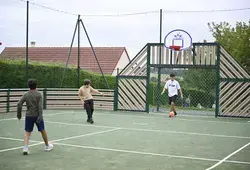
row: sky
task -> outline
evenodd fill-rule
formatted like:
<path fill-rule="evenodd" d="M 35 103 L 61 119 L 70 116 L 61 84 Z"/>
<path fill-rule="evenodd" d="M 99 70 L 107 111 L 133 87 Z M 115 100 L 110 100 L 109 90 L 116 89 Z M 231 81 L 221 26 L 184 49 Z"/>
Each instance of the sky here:
<path fill-rule="evenodd" d="M 171 31 L 175 29 L 182 29 L 188 32 L 191 36 L 194 42 L 200 42 L 205 39 L 209 42 L 213 42 L 214 39 L 207 25 L 208 21 L 218 23 L 225 21 L 234 26 L 237 21 L 243 21 L 248 22 L 250 19 L 250 10 L 242 11 L 220 12 L 191 13 L 183 12 L 165 12 L 170 10 L 175 11 L 193 11 L 214 10 L 223 9 L 250 8 L 250 0 L 177 0 L 173 1 L 167 0 L 78 0 L 30 0 L 29 23 L 29 41 L 35 41 L 37 46 L 69 47 L 72 40 L 77 18 L 77 14 L 80 14 L 93 46 L 112 47 L 126 47 L 129 54 L 130 58 L 134 57 L 146 43 L 158 43 L 160 40 L 159 22 L 160 24 L 159 10 L 163 8 L 163 19 L 162 40 Z M 0 47 L 0 52 L 6 47 L 24 47 L 26 43 L 26 4 L 25 0 L 0 0 L 0 41 L 2 44 Z M 149 11 L 156 11 L 153 13 L 148 13 L 139 15 L 121 16 L 88 16 L 91 15 L 120 14 L 127 13 L 139 13 Z M 83 28 L 81 26 L 80 35 L 81 46 L 90 46 Z M 71 15 L 46 9 L 32 4 L 32 2 L 41 5 L 72 13 L 76 15 Z M 74 46 L 77 46 L 77 35 L 74 42 Z"/>

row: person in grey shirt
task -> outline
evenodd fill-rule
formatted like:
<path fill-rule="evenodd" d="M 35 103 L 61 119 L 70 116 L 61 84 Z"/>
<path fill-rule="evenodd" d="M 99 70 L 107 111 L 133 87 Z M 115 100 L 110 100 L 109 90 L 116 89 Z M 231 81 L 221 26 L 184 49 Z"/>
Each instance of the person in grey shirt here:
<path fill-rule="evenodd" d="M 27 109 L 25 119 L 25 130 L 24 143 L 23 154 L 28 156 L 29 152 L 28 146 L 29 144 L 29 139 L 34 127 L 34 124 L 36 124 L 38 131 L 42 133 L 41 134 L 45 143 L 45 151 L 49 151 L 53 149 L 53 145 L 48 143 L 48 140 L 47 133 L 44 126 L 43 113 L 43 101 L 42 94 L 36 90 L 37 84 L 37 80 L 33 79 L 29 79 L 27 83 L 30 90 L 24 94 L 17 104 L 17 116 L 18 120 L 20 120 L 22 116 L 22 107 L 24 102 L 26 102 Z"/>

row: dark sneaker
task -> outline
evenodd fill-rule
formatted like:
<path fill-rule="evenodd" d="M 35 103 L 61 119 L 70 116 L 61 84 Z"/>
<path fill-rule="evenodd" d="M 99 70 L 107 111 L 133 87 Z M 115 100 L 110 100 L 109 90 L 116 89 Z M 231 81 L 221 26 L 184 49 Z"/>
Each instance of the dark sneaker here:
<path fill-rule="evenodd" d="M 176 117 L 177 114 L 177 113 L 178 112 L 174 111 Z"/>
<path fill-rule="evenodd" d="M 93 119 L 88 119 L 87 122 L 93 124 L 94 123 Z"/>

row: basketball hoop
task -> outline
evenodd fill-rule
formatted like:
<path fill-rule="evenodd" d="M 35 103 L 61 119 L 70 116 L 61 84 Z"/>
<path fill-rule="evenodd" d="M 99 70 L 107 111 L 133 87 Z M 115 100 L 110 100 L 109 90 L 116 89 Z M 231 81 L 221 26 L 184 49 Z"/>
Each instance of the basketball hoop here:
<path fill-rule="evenodd" d="M 169 46 L 169 48 L 176 51 L 180 51 L 181 46 L 173 45 L 171 46 Z"/>
<path fill-rule="evenodd" d="M 180 51 L 188 49 L 192 46 L 192 38 L 189 33 L 184 30 L 180 29 L 177 29 L 173 30 L 166 35 L 164 41 L 164 46 L 169 49 L 176 51 Z"/>

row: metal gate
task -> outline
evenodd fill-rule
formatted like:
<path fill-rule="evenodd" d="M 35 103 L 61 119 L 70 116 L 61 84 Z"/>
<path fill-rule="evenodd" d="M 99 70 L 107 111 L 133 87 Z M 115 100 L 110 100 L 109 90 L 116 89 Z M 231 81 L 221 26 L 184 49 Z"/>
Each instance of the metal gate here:
<path fill-rule="evenodd" d="M 158 79 L 157 86 L 157 90 L 161 89 L 162 77 L 161 69 L 171 68 L 194 69 L 211 69 L 215 70 L 216 74 L 214 78 L 216 82 L 216 86 L 214 94 L 215 96 L 215 116 L 250 117 L 250 75 L 219 43 L 193 43 L 192 48 L 181 51 L 174 51 L 164 47 L 164 44 L 158 43 L 149 43 L 142 48 L 142 49 L 116 78 L 116 84 L 115 97 L 114 110 L 139 111 L 149 112 L 149 105 L 152 104 L 152 94 L 153 88 L 151 88 L 153 83 L 150 71 L 155 68 L 159 71 L 157 75 Z M 154 103 L 159 107 L 160 103 L 160 99 L 155 99 Z M 157 94 L 160 95 L 159 91 Z"/>

